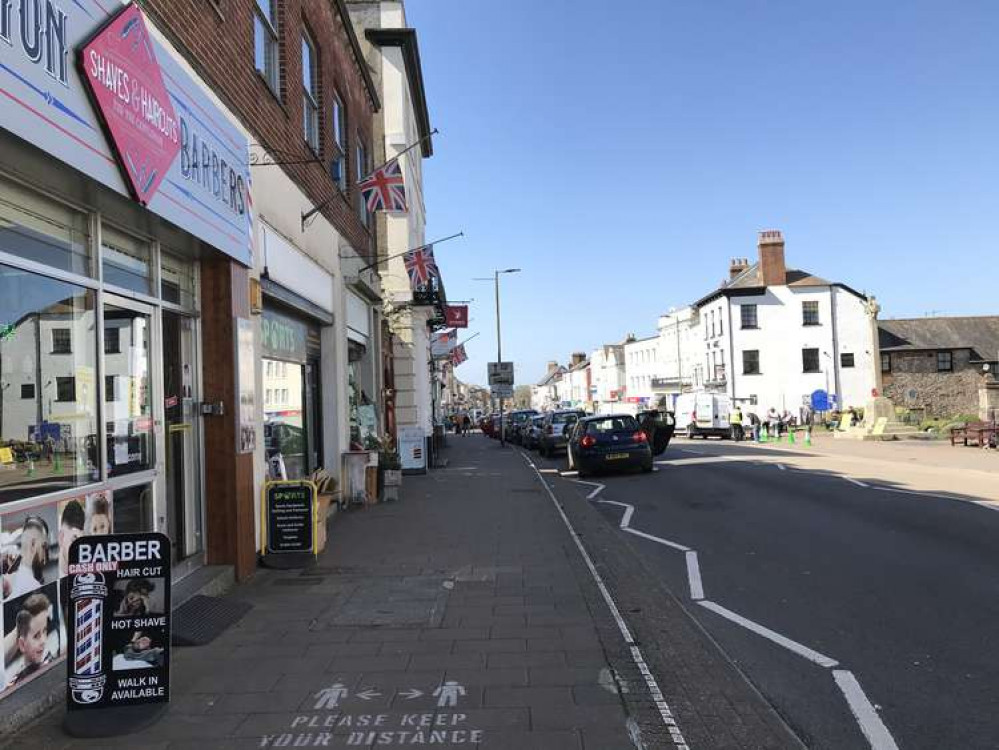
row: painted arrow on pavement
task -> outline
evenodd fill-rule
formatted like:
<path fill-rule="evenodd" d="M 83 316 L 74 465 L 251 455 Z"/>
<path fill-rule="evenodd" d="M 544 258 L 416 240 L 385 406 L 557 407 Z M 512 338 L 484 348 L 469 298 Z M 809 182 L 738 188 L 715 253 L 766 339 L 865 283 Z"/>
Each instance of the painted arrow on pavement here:
<path fill-rule="evenodd" d="M 404 697 L 408 700 L 412 700 L 421 696 L 425 693 L 422 691 L 415 689 L 410 689 L 405 691 L 401 691 L 399 694 Z"/>
<path fill-rule="evenodd" d="M 371 689 L 367 689 L 363 691 L 356 693 L 356 697 L 360 698 L 367 701 L 377 697 L 380 697 L 382 694 L 378 692 Z"/>

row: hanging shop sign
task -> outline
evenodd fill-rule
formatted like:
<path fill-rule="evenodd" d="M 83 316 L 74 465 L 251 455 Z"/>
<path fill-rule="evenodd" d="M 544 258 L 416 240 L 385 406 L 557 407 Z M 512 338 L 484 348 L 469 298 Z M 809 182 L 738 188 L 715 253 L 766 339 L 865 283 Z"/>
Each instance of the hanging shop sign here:
<path fill-rule="evenodd" d="M 446 325 L 455 328 L 468 328 L 468 305 L 447 305 L 445 308 L 445 315 Z"/>
<path fill-rule="evenodd" d="M 181 56 L 166 43 L 137 6 L 63 0 L 37 0 L 19 3 L 0 2 L 0 127 L 24 139 L 63 162 L 121 194 L 134 197 L 159 216 L 247 266 L 251 265 L 251 214 L 248 140 L 203 86 L 181 63 Z"/>
<path fill-rule="evenodd" d="M 75 736 L 109 736 L 135 730 L 162 716 L 170 697 L 170 623 L 171 547 L 169 537 L 159 533 L 83 536 L 70 545 L 68 563 L 68 610 L 69 656 L 67 660 L 66 731 Z"/>
<path fill-rule="evenodd" d="M 263 562 L 270 567 L 292 568 L 303 567 L 311 562 L 315 552 L 317 491 L 314 482 L 298 480 L 266 481 L 263 490 L 264 541 L 263 548 Z"/>

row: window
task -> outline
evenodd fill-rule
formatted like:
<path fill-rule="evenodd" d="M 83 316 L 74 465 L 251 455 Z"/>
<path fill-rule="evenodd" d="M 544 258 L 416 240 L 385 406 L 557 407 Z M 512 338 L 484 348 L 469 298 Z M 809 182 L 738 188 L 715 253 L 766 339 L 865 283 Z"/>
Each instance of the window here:
<path fill-rule="evenodd" d="M 104 281 L 119 287 L 149 295 L 154 293 L 152 286 L 151 261 L 152 257 L 150 243 L 126 234 L 106 225 L 102 225 L 101 232 L 102 256 L 102 266 Z"/>
<path fill-rule="evenodd" d="M 105 354 L 116 354 L 121 353 L 120 342 L 120 328 L 116 327 L 106 327 L 104 334 L 104 350 Z"/>
<path fill-rule="evenodd" d="M 937 372 L 949 372 L 953 371 L 953 359 L 951 351 L 941 351 L 936 353 L 937 363 Z"/>
<path fill-rule="evenodd" d="M 74 402 L 76 399 L 76 381 L 75 377 L 70 376 L 66 377 L 56 377 L 56 401 L 61 402 Z"/>
<path fill-rule="evenodd" d="M 891 355 L 888 353 L 881 353 L 881 371 L 884 373 L 891 373 Z"/>
<path fill-rule="evenodd" d="M 740 309 L 741 319 L 741 329 L 754 329 L 758 328 L 757 308 L 757 304 L 743 304 Z"/>
<path fill-rule="evenodd" d="M 853 353 L 841 353 L 841 368 L 855 368 L 855 358 Z"/>
<path fill-rule="evenodd" d="M 257 0 L 255 7 L 254 22 L 254 60 L 255 68 L 262 76 L 274 93 L 278 94 L 280 84 L 278 64 L 278 42 L 276 12 L 276 0 Z"/>
<path fill-rule="evenodd" d="M 117 377 L 113 375 L 107 375 L 105 378 L 105 402 L 113 402 L 117 401 L 116 388 L 116 383 Z"/>
<path fill-rule="evenodd" d="M 802 304 L 803 326 L 815 326 L 820 325 L 819 312 L 819 305 L 818 301 L 803 301 Z"/>
<path fill-rule="evenodd" d="M 743 375 L 760 375 L 759 350 L 745 350 L 742 352 L 743 362 Z"/>
<path fill-rule="evenodd" d="M 89 221 L 87 216 L 11 182 L 0 181 L 0 244 L 4 252 L 66 271 L 87 276 L 93 275 L 90 260 Z"/>
<path fill-rule="evenodd" d="M 718 313 L 719 335 L 724 335 L 724 319 L 723 314 L 721 309 L 719 308 Z"/>
<path fill-rule="evenodd" d="M 316 48 L 314 43 L 307 33 L 303 33 L 301 46 L 302 50 L 303 120 L 303 129 L 305 141 L 315 153 L 319 152 L 319 75 L 316 54 Z"/>
<path fill-rule="evenodd" d="M 819 349 L 815 348 L 806 348 L 802 350 L 802 364 L 804 373 L 815 373 L 820 371 L 819 358 Z"/>
<path fill-rule="evenodd" d="M 273 361 L 267 361 L 266 363 L 265 372 L 267 377 L 273 377 Z"/>
<path fill-rule="evenodd" d="M 72 354 L 71 339 L 71 333 L 69 328 L 53 328 L 51 332 L 52 336 L 52 354 Z"/>
<path fill-rule="evenodd" d="M 345 156 L 347 152 L 344 133 L 346 125 L 343 105 L 338 95 L 334 94 L 332 99 L 331 114 L 331 122 L 333 141 L 333 153 L 331 157 L 331 177 L 340 190 L 345 190 L 347 181 Z"/>
<path fill-rule="evenodd" d="M 97 445 L 96 396 L 93 378 L 97 359 L 95 293 L 75 285 L 0 264 L 0 370 L 4 372 L 0 425 L 0 446 L 52 437 L 53 454 L 58 456 L 63 470 L 56 472 L 41 472 L 26 478 L 24 471 L 0 471 L 0 504 L 93 482 L 95 471 L 99 474 L 100 461 L 91 449 Z M 73 335 L 70 349 L 52 339 L 53 325 Z M 57 357 L 48 356 L 50 344 L 62 347 L 65 353 Z M 42 357 L 31 356 L 28 367 L 23 365 L 27 353 L 39 351 Z M 67 341 L 66 334 L 57 334 L 57 341 Z M 35 404 L 14 401 L 19 391 L 21 399 Z M 79 389 L 76 384 L 73 375 L 80 375 Z M 0 235 L 6 234 L 1 221 Z"/>
<path fill-rule="evenodd" d="M 269 405 L 273 399 L 273 390 L 269 388 L 266 391 L 265 399 L 265 403 Z"/>
<path fill-rule="evenodd" d="M 368 156 L 366 147 L 362 140 L 358 136 L 356 151 L 356 172 L 358 182 L 368 174 Z M 360 190 L 357 190 L 358 210 L 360 216 L 363 223 L 367 226 L 369 217 L 368 209 Z"/>

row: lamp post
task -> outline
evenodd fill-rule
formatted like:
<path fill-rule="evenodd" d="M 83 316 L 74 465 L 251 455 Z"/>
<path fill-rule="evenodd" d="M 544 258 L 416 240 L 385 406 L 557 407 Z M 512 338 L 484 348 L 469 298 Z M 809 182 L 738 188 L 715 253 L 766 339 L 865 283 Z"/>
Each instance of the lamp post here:
<path fill-rule="evenodd" d="M 496 313 L 497 351 L 497 364 L 502 362 L 501 329 L 500 296 L 499 278 L 501 274 L 510 274 L 520 272 L 520 268 L 510 268 L 502 270 L 495 270 L 493 275 Z M 505 448 L 504 398 L 498 396 L 500 417 L 500 446 Z M 479 277 L 474 280 L 488 281 L 488 277 Z"/>

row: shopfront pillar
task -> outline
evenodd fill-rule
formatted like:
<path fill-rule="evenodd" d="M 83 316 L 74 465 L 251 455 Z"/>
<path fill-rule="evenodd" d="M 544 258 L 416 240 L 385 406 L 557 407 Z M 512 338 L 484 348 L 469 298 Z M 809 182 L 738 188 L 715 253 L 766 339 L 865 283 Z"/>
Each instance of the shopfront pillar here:
<path fill-rule="evenodd" d="M 202 260 L 202 285 L 203 389 L 205 405 L 222 405 L 222 413 L 204 417 L 205 473 L 205 513 L 207 529 L 207 563 L 234 565 L 237 580 L 245 580 L 254 573 L 256 562 L 253 475 L 253 453 L 238 453 L 236 449 L 239 412 L 237 394 L 237 319 L 250 317 L 248 269 L 228 259 L 218 256 Z"/>

